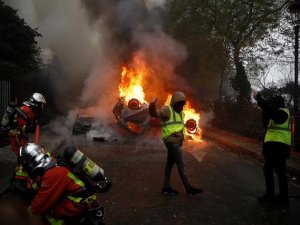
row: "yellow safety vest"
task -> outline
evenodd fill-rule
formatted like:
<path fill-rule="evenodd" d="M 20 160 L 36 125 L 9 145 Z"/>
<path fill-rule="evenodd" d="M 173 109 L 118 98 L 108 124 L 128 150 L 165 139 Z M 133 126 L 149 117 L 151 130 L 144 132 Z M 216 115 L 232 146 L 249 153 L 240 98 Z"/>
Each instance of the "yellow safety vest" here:
<path fill-rule="evenodd" d="M 170 111 L 170 119 L 167 121 L 162 123 L 162 134 L 163 140 L 165 139 L 171 135 L 178 132 L 184 132 L 184 127 L 185 129 L 184 122 L 184 114 L 183 112 L 180 114 L 175 111 L 171 106 L 168 106 L 168 107 Z"/>
<path fill-rule="evenodd" d="M 285 111 L 288 115 L 288 117 L 286 121 L 282 124 L 279 124 L 272 120 L 270 120 L 268 126 L 264 141 L 265 142 L 278 142 L 286 144 L 290 146 L 291 144 L 291 119 L 289 110 L 285 108 L 281 108 L 279 109 Z"/>

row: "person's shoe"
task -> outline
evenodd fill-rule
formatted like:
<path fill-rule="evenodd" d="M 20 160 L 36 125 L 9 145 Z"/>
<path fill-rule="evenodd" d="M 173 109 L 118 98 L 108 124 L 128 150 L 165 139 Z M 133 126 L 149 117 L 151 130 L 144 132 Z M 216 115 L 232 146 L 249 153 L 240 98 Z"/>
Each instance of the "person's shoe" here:
<path fill-rule="evenodd" d="M 168 188 L 163 188 L 161 193 L 165 195 L 177 195 L 178 193 L 178 191 L 170 187 L 166 187 Z"/>
<path fill-rule="evenodd" d="M 190 187 L 186 189 L 186 194 L 189 195 L 195 195 L 203 192 L 203 189 L 200 188 Z"/>
<path fill-rule="evenodd" d="M 256 199 L 261 203 L 265 203 L 263 204 L 268 203 L 274 204 L 275 203 L 275 199 L 274 197 L 267 194 L 265 194 L 261 196 Z"/>

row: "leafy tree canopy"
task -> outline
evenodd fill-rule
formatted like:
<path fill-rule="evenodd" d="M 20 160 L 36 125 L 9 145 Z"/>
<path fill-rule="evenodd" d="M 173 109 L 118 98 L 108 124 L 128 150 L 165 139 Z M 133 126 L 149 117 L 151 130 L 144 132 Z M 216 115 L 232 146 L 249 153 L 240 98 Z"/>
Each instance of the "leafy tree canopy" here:
<path fill-rule="evenodd" d="M 215 71 L 217 73 L 216 67 L 221 71 L 225 68 L 230 68 L 232 64 L 235 69 L 235 74 L 231 79 L 232 88 L 237 92 L 239 98 L 245 98 L 250 100 L 251 86 L 245 68 L 244 61 L 248 54 L 251 54 L 251 50 L 260 42 L 267 38 L 272 39 L 272 47 L 277 44 L 272 38 L 271 32 L 278 27 L 283 16 L 283 11 L 288 2 L 285 0 L 208 0 L 204 1 L 194 0 L 169 0 L 169 6 L 172 24 L 172 31 L 175 36 L 187 44 L 192 51 L 199 52 L 199 57 L 205 57 L 205 55 L 214 56 L 210 58 Z"/>
<path fill-rule="evenodd" d="M 37 70 L 41 67 L 40 49 L 37 44 L 36 38 L 41 36 L 37 31 L 26 24 L 26 22 L 17 15 L 17 11 L 10 7 L 4 4 L 2 0 L 0 0 L 0 73 L 1 79 L 15 79 Z"/>

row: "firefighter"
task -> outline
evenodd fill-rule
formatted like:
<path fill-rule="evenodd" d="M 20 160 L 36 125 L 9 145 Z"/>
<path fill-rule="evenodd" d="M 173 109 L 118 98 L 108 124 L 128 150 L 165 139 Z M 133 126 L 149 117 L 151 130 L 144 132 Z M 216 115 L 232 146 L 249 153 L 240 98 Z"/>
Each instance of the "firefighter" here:
<path fill-rule="evenodd" d="M 27 188 L 28 176 L 27 171 L 23 169 L 22 165 L 19 162 L 19 155 L 20 147 L 24 145 L 29 142 L 28 134 L 37 132 L 36 135 L 35 141 L 38 142 L 39 136 L 39 125 L 37 121 L 37 115 L 41 113 L 46 103 L 46 101 L 43 95 L 39 93 L 33 93 L 29 100 L 24 102 L 21 107 L 14 107 L 15 114 L 11 116 L 13 121 L 10 121 L 8 135 L 9 141 L 11 145 L 13 151 L 16 155 L 18 159 L 18 164 L 16 168 L 15 176 L 11 187 L 13 191 L 22 195 L 26 196 Z"/>
<path fill-rule="evenodd" d="M 12 124 L 8 134 L 10 143 L 13 151 L 18 157 L 19 153 L 19 150 L 21 146 L 29 142 L 28 135 L 30 133 L 35 133 L 36 130 L 38 126 L 37 119 L 37 114 L 42 112 L 43 109 L 46 103 L 46 101 L 43 95 L 39 93 L 34 93 L 29 99 L 28 101 L 23 102 L 23 104 L 20 108 L 20 110 L 16 110 L 16 114 L 15 114 L 13 124 Z"/>
<path fill-rule="evenodd" d="M 149 108 L 149 112 L 152 117 L 159 118 L 162 122 L 162 135 L 163 141 L 167 149 L 167 160 L 164 173 L 164 182 L 162 190 L 162 194 L 175 195 L 179 193 L 171 187 L 171 183 L 170 181 L 172 169 L 175 163 L 177 166 L 178 172 L 188 195 L 194 195 L 203 192 L 203 189 L 194 188 L 189 182 L 186 173 L 184 158 L 183 159 L 182 145 L 184 138 L 184 129 L 185 131 L 183 108 L 186 103 L 186 99 L 184 93 L 180 92 L 175 92 L 172 97 L 170 105 L 162 107 L 160 110 L 156 109 L 156 99 L 150 103 Z"/>
<path fill-rule="evenodd" d="M 91 224 L 98 225 L 103 224 L 102 222 L 104 211 L 103 207 L 99 206 L 95 192 L 91 191 L 83 180 L 78 175 L 73 173 L 70 169 L 64 166 L 60 165 L 58 161 L 47 155 L 41 147 L 33 143 L 29 143 L 20 148 L 20 158 L 24 167 L 29 171 L 29 174 L 33 181 L 32 186 L 37 192 L 31 203 L 30 212 L 35 216 L 40 219 L 43 224 L 58 225 L 84 225 Z"/>
<path fill-rule="evenodd" d="M 254 93 L 253 96 L 263 111 L 263 125 L 266 129 L 266 133 L 264 139 L 263 148 L 264 164 L 263 169 L 265 178 L 266 192 L 263 196 L 259 197 L 258 201 L 262 203 L 273 203 L 277 202 L 284 207 L 289 207 L 288 184 L 286 173 L 286 161 L 289 157 L 290 153 L 291 139 L 291 117 L 289 111 L 285 105 L 285 99 L 281 96 L 276 96 L 267 100 L 263 99 L 260 93 Z M 279 185 L 279 195 L 275 196 L 275 189 L 273 173 L 274 168 L 277 173 Z"/>

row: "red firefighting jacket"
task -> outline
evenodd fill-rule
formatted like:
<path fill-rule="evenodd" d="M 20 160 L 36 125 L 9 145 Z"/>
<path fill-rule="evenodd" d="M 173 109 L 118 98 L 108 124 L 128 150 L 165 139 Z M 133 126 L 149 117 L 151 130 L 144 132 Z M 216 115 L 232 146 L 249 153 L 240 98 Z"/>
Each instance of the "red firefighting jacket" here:
<path fill-rule="evenodd" d="M 22 116 L 17 113 L 16 114 L 16 119 L 15 117 L 16 123 L 16 128 L 9 131 L 9 140 L 12 147 L 12 150 L 17 154 L 15 155 L 19 155 L 19 150 L 21 146 L 27 143 L 28 143 L 28 139 L 27 134 L 23 131 L 25 131 L 26 124 L 27 122 Z M 23 105 L 21 108 L 21 109 L 27 116 L 30 121 L 35 121 L 36 119 L 36 115 L 30 106 Z"/>
<path fill-rule="evenodd" d="M 10 131 L 9 134 L 10 135 L 15 135 L 14 130 L 18 130 L 20 134 L 25 134 L 25 129 L 27 122 L 19 113 L 16 113 L 15 124 L 16 122 L 16 127 L 15 129 Z M 20 107 L 20 108 L 27 116 L 30 121 L 34 122 L 36 119 L 36 115 L 30 106 L 24 105 Z"/>
<path fill-rule="evenodd" d="M 82 197 L 74 197 L 79 195 L 84 189 L 84 183 L 73 174 L 67 168 L 59 166 L 55 166 L 47 170 L 42 176 L 40 186 L 36 195 L 32 202 L 31 211 L 33 214 L 45 216 L 49 214 L 55 218 L 73 218 L 83 213 L 85 206 L 82 202 Z"/>
<path fill-rule="evenodd" d="M 35 121 L 36 119 L 36 115 L 30 106 L 24 105 L 21 108 L 21 109 L 28 117 L 30 121 Z M 25 127 L 23 126 L 26 126 L 26 122 L 27 122 L 22 116 L 17 113 L 17 120 L 18 128 L 24 129 Z"/>

